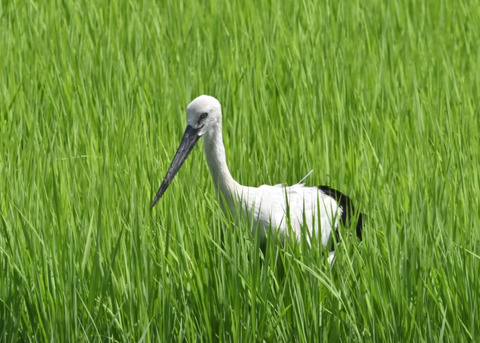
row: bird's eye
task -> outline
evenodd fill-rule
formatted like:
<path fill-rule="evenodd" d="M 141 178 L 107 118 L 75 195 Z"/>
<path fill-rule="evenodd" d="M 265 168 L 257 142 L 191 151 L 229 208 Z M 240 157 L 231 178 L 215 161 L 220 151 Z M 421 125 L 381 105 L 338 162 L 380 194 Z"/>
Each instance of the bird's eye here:
<path fill-rule="evenodd" d="M 208 113 L 204 112 L 206 113 L 202 113 L 200 117 L 200 119 L 205 119 L 208 115 Z"/>

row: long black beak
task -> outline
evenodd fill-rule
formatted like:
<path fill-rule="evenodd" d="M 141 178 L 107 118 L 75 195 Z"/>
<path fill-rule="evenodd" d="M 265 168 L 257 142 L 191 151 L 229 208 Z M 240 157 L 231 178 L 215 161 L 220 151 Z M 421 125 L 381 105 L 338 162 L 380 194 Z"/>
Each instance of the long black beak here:
<path fill-rule="evenodd" d="M 194 128 L 191 126 L 187 126 L 178 149 L 173 160 L 163 181 L 150 207 L 152 209 L 164 193 L 175 176 L 179 170 L 201 136 L 198 135 L 198 133 L 201 128 Z"/>

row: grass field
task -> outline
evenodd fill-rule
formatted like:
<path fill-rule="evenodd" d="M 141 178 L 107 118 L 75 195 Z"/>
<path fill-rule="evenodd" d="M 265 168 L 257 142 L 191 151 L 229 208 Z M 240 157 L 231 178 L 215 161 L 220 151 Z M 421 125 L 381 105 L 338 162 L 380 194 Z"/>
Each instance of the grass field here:
<path fill-rule="evenodd" d="M 478 341 L 480 334 L 480 4 L 476 1 L 227 1 L 12 1 L 0 1 L 0 341 L 130 341 L 313 342 L 317 341 L 440 342 Z M 279 247 L 270 240 L 264 257 L 248 223 L 232 224 L 219 208 L 200 142 L 156 208 L 148 208 L 175 152 L 186 124 L 185 106 L 199 94 L 211 94 L 223 102 L 226 154 L 232 175 L 242 184 L 254 186 L 284 182 L 292 185 L 313 169 L 307 185 L 327 184 L 348 194 L 367 216 L 363 242 L 345 238 L 332 268 L 326 264 L 322 251 L 291 242 Z"/>

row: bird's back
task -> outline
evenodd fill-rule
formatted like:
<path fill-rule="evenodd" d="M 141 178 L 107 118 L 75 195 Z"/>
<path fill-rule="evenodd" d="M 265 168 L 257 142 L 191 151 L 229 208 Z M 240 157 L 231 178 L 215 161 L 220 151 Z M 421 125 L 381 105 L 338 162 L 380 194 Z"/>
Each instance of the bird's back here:
<path fill-rule="evenodd" d="M 306 187 L 302 184 L 298 184 L 288 187 L 281 185 L 264 185 L 257 188 L 253 187 L 242 187 L 236 192 L 244 213 L 254 222 L 256 228 L 260 229 L 263 237 L 267 230 L 277 230 L 282 237 L 289 236 L 289 226 L 299 241 L 303 234 L 308 243 L 313 235 L 318 235 L 325 247 L 328 243 L 332 231 L 338 226 L 338 220 L 342 214 L 342 209 L 334 198 L 329 196 L 317 187 Z"/>

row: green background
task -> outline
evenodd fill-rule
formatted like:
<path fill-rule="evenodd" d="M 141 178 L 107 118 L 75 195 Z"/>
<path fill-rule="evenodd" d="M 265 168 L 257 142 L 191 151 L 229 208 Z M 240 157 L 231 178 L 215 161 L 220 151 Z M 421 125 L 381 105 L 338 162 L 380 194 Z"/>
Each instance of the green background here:
<path fill-rule="evenodd" d="M 148 1 L 1 0 L 0 5 L 0 335 L 1 341 L 231 341 L 235 342 L 392 341 L 475 341 L 480 335 L 480 145 L 480 4 L 476 1 Z M 332 267 L 325 263 L 323 251 L 289 241 L 282 247 L 269 240 L 265 256 L 258 250 L 258 237 L 251 236 L 249 223 L 232 224 L 218 206 L 200 142 L 153 212 L 148 208 L 175 152 L 186 123 L 185 106 L 199 94 L 214 95 L 223 104 L 226 156 L 233 178 L 245 185 L 296 183 L 311 170 L 307 185 L 327 184 L 348 194 L 367 216 L 363 242 L 345 237 Z"/>

